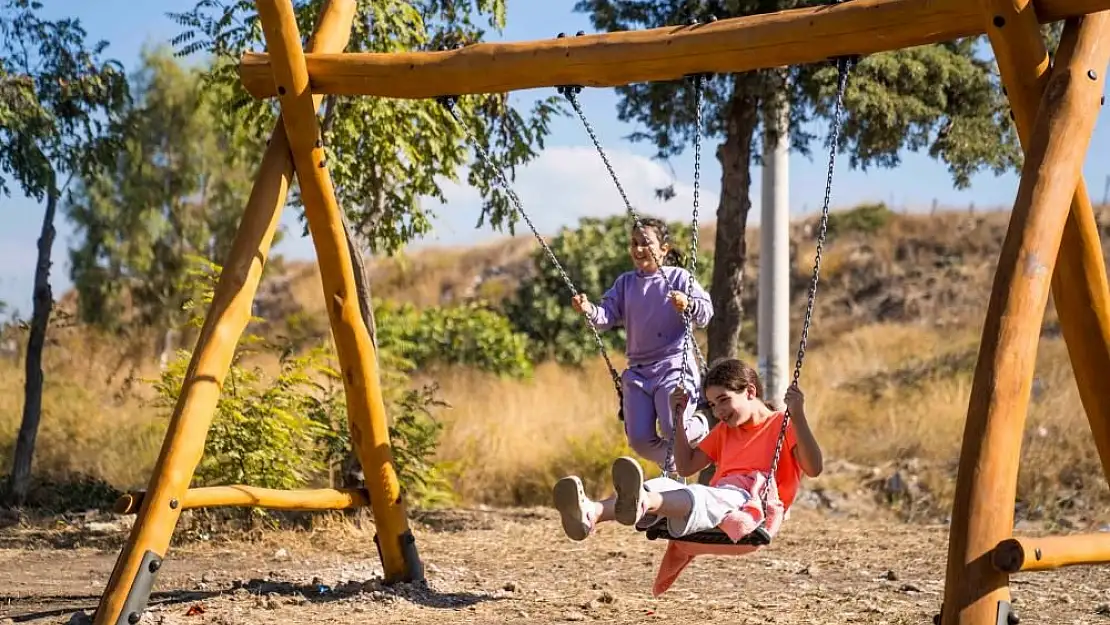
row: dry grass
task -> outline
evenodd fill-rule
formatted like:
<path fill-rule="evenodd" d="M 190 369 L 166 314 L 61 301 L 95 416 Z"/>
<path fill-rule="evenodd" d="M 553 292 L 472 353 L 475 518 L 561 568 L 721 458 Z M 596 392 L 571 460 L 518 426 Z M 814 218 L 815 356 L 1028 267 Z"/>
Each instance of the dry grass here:
<path fill-rule="evenodd" d="M 845 236 L 827 250 L 822 299 L 802 378 L 813 425 L 828 458 L 869 466 L 914 464 L 920 481 L 942 501 L 950 495 L 967 409 L 987 284 L 1006 219 L 1005 214 L 957 215 L 946 217 L 898 217 L 876 237 Z M 605 490 L 610 459 L 629 452 L 616 416 L 616 395 L 600 360 L 579 371 L 546 364 L 538 367 L 530 380 L 518 382 L 472 371 L 450 370 L 434 373 L 451 407 L 440 414 L 446 424 L 439 455 L 464 502 L 546 503 L 551 483 L 565 473 L 579 473 L 596 495 Z M 122 488 L 143 485 L 154 462 L 165 420 L 143 401 L 143 385 L 137 395 L 117 396 L 128 370 L 114 366 L 127 351 L 110 341 L 76 330 L 54 331 L 46 353 L 46 394 L 36 467 L 42 473 L 90 472 Z M 1075 388 L 1065 348 L 1060 338 L 1043 338 L 1038 358 L 1037 376 L 1024 444 L 1018 496 L 1032 507 L 1073 502 L 1110 503 L 1101 468 Z M 534 250 L 531 242 L 517 237 L 474 249 L 436 249 L 373 264 L 375 294 L 423 305 L 442 302 L 446 290 L 458 294 L 484 270 L 519 262 Z M 915 298 L 903 284 L 921 280 L 919 292 L 951 292 L 961 297 L 914 308 L 896 322 L 874 323 L 868 313 L 841 305 L 852 297 L 854 275 L 868 268 L 883 281 L 880 295 Z M 22 361 L 0 361 L 0 467 L 7 467 L 22 407 Z M 288 293 L 311 314 L 323 315 L 316 266 L 289 264 Z M 808 277 L 810 248 L 799 246 L 797 266 Z M 747 233 L 752 246 L 751 285 L 758 257 L 758 232 Z M 511 288 L 512 271 L 481 288 Z M 957 320 L 942 328 L 926 323 L 951 314 Z M 941 267 L 924 279 L 903 273 Z M 804 225 L 798 224 L 794 240 L 805 240 Z M 712 244 L 712 226 L 703 229 L 703 238 Z M 802 310 L 801 291 L 791 309 Z M 955 254 L 960 262 L 938 262 Z M 137 373 L 153 377 L 153 366 Z"/>
<path fill-rule="evenodd" d="M 553 481 L 569 473 L 579 474 L 597 495 L 608 481 L 608 470 L 612 459 L 630 452 L 624 440 L 622 426 L 617 417 L 617 398 L 608 373 L 598 360 L 583 370 L 574 370 L 549 364 L 537 367 L 531 380 L 517 382 L 474 371 L 455 370 L 438 377 L 444 396 L 453 407 L 443 415 L 446 425 L 439 456 L 455 477 L 458 493 L 464 500 L 503 504 L 547 501 Z"/>
<path fill-rule="evenodd" d="M 950 494 L 966 414 L 978 337 L 969 329 L 960 333 L 911 325 L 871 325 L 845 333 L 811 350 L 801 379 L 809 401 L 812 424 L 828 458 L 872 467 L 915 460 L 925 463 L 918 478 L 943 502 Z M 607 490 L 609 462 L 616 456 L 629 453 L 616 412 L 616 397 L 603 364 L 597 360 L 581 371 L 545 364 L 537 367 L 531 380 L 521 382 L 469 370 L 446 370 L 435 375 L 451 407 L 440 413 L 445 425 L 439 456 L 463 501 L 494 504 L 545 503 L 553 480 L 571 472 L 582 476 L 595 496 Z M 165 425 L 165 417 L 138 397 L 116 398 L 89 359 L 75 358 L 73 349 L 48 349 L 47 382 L 35 469 L 52 476 L 84 471 L 124 488 L 142 485 L 150 473 Z M 1110 500 L 1075 387 L 1062 339 L 1045 339 L 1039 352 L 1037 381 L 1024 446 L 1019 496 L 1034 507 L 1084 500 L 1091 503 Z M 0 462 L 8 464 L 22 405 L 22 372 L 13 361 L 0 363 Z M 84 345 L 90 355 L 102 348 Z"/>
<path fill-rule="evenodd" d="M 56 477 L 84 473 L 102 478 L 113 484 L 130 486 L 145 483 L 156 457 L 166 423 L 147 402 L 152 395 L 141 378 L 157 374 L 154 367 L 132 371 L 127 367 L 117 367 L 126 351 L 108 339 L 72 329 L 57 331 L 44 353 L 44 379 L 43 408 L 36 446 L 35 469 L 38 473 Z M 0 461 L 5 472 L 10 465 L 12 452 L 22 413 L 24 373 L 21 359 L 0 361 Z M 120 392 L 127 385 L 134 392 Z"/>
<path fill-rule="evenodd" d="M 849 332 L 810 352 L 802 379 L 810 405 L 812 425 L 828 457 L 873 467 L 915 461 L 923 467 L 917 478 L 943 502 L 950 496 L 967 410 L 978 337 L 970 330 L 959 333 L 910 325 L 873 325 Z M 440 377 L 445 396 L 454 406 L 443 415 L 447 425 L 440 457 L 452 467 L 463 499 L 493 503 L 546 501 L 551 482 L 568 472 L 582 475 L 595 493 L 605 489 L 609 461 L 617 454 L 630 453 L 613 413 L 615 397 L 603 366 L 598 362 L 582 373 L 544 365 L 527 384 L 469 372 L 453 372 Z M 1022 498 L 1037 505 L 1050 504 L 1065 489 L 1064 498 L 1089 497 L 1107 500 L 1107 490 L 1076 391 L 1062 340 L 1045 339 L 1038 358 L 1035 400 L 1031 405 L 1019 489 Z"/>

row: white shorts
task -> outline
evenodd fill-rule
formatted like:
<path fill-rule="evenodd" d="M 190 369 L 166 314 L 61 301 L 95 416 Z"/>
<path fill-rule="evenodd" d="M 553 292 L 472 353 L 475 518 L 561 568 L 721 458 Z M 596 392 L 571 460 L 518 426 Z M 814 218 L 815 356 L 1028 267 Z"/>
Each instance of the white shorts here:
<path fill-rule="evenodd" d="M 728 513 L 738 510 L 752 499 L 751 494 L 746 490 L 732 486 L 711 487 L 700 484 L 685 484 L 666 477 L 659 477 L 644 481 L 644 489 L 653 492 L 682 491 L 688 494 L 692 502 L 690 514 L 680 517 L 666 517 L 668 532 L 672 537 L 680 537 L 717 528 Z M 636 526 L 643 528 L 649 527 L 660 521 L 655 514 L 646 514 Z"/>

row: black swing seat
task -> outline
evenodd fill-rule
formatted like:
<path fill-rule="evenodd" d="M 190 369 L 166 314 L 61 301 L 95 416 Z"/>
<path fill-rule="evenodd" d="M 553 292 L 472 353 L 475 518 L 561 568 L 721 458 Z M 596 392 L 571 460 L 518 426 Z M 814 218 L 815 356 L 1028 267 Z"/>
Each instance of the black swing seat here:
<path fill-rule="evenodd" d="M 657 522 L 645 528 L 637 527 L 638 530 L 644 532 L 649 541 L 660 539 L 701 544 L 724 545 L 768 546 L 771 542 L 771 537 L 762 523 L 752 532 L 735 542 L 724 532 L 718 529 L 707 530 L 681 537 L 672 537 L 668 531 L 665 522 Z"/>

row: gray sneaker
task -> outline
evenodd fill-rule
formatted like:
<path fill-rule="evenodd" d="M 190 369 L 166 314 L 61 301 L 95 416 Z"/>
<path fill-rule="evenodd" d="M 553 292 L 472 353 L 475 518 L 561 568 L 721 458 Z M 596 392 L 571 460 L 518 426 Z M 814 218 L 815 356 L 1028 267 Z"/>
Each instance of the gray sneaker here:
<path fill-rule="evenodd" d="M 590 500 L 586 497 L 581 480 L 575 476 L 569 476 L 558 480 L 553 489 L 555 507 L 560 512 L 563 529 L 568 537 L 576 541 L 581 541 L 588 537 L 595 525 L 595 520 L 592 518 Z"/>
<path fill-rule="evenodd" d="M 612 476 L 616 497 L 614 508 L 615 519 L 621 524 L 631 526 L 636 524 L 644 515 L 646 511 L 646 500 L 644 486 L 644 476 L 642 468 L 634 458 L 625 456 L 617 458 L 612 465 Z"/>

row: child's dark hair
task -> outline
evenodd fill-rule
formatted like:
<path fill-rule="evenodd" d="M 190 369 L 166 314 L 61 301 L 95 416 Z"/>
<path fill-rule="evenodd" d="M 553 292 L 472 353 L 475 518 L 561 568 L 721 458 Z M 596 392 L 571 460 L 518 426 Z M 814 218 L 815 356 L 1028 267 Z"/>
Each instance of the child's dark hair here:
<path fill-rule="evenodd" d="M 665 243 L 671 244 L 669 237 L 669 231 L 666 222 L 661 219 L 650 217 L 641 217 L 638 224 L 645 230 L 649 229 L 654 230 L 661 245 Z M 672 243 L 670 249 L 661 261 L 661 264 L 675 266 L 681 266 L 684 262 L 681 254 Z M 635 224 L 632 231 L 637 232 Z"/>
<path fill-rule="evenodd" d="M 756 396 L 760 398 L 768 408 L 772 407 L 763 399 L 764 391 L 762 382 L 758 373 L 755 369 L 742 360 L 734 358 L 721 358 L 712 363 L 704 378 L 703 385 L 703 392 L 712 386 L 721 387 L 733 392 L 742 393 L 751 387 L 755 389 Z"/>

